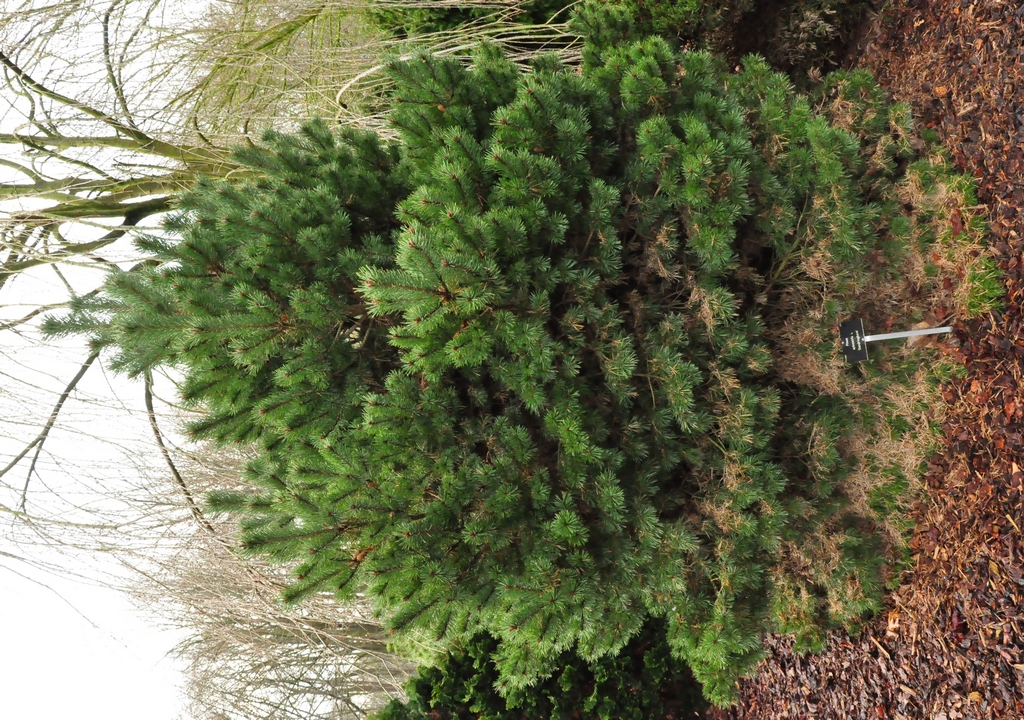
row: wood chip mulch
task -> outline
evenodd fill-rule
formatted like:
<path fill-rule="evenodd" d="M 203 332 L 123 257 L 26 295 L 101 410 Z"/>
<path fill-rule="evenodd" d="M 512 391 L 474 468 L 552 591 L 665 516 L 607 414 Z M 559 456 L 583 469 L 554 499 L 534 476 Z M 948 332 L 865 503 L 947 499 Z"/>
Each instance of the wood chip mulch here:
<path fill-rule="evenodd" d="M 1024 720 L 1024 491 L 1024 312 L 1024 29 L 1024 4 L 1019 0 L 893 0 L 874 19 L 849 64 L 870 68 L 895 99 L 909 103 L 922 123 L 937 130 L 959 169 L 977 177 L 979 197 L 992 228 L 991 247 L 1006 275 L 1007 292 L 1004 311 L 957 326 L 958 354 L 969 376 L 944 390 L 949 409 L 945 424 L 946 446 L 932 461 L 928 475 L 929 501 L 915 510 L 914 567 L 888 602 L 887 609 L 857 638 L 834 634 L 824 654 L 802 657 L 791 652 L 791 642 L 779 637 L 768 638 L 769 655 L 756 676 L 743 683 L 741 705 L 726 711 L 710 710 L 708 720 L 874 718 L 949 720 L 1002 718 Z"/>

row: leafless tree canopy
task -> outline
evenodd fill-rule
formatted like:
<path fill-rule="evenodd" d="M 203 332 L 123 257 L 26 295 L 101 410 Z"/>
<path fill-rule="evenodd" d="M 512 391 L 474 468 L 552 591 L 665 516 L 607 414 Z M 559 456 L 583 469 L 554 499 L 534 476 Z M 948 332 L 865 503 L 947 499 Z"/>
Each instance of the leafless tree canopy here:
<path fill-rule="evenodd" d="M 142 606 L 155 610 L 174 627 L 189 629 L 190 637 L 175 650 L 186 662 L 186 688 L 191 716 L 198 720 L 220 718 L 243 720 L 269 717 L 300 720 L 361 718 L 397 695 L 413 667 L 387 651 L 382 630 L 363 605 L 341 607 L 331 595 L 316 597 L 298 607 L 284 607 L 278 598 L 288 578 L 287 569 L 240 557 L 233 549 L 234 522 L 204 515 L 191 534 L 174 553 L 161 560 L 154 569 L 141 572 L 133 594 Z M 201 493 L 240 486 L 244 456 L 201 448 L 186 455 L 178 454 L 181 478 L 188 478 L 188 493 Z"/>

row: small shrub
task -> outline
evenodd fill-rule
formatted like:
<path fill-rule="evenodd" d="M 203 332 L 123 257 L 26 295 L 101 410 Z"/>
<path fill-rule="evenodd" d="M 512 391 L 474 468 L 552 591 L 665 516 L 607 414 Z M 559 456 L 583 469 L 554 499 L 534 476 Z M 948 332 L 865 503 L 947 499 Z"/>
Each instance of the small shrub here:
<path fill-rule="evenodd" d="M 386 708 L 373 716 L 372 720 L 568 720 L 575 718 L 589 718 L 607 720 L 665 720 L 698 717 L 705 706 L 700 689 L 685 664 L 673 658 L 665 633 L 665 621 L 651 619 L 617 656 L 586 662 L 569 651 L 558 659 L 555 673 L 536 684 L 503 697 L 494 688 L 500 677 L 492 658 L 498 650 L 498 640 L 484 633 L 470 639 L 463 648 L 447 652 L 438 665 L 425 667 L 406 686 L 408 697 L 406 702 L 395 700 Z"/>
<path fill-rule="evenodd" d="M 836 53 L 855 28 L 868 4 L 865 0 L 678 0 L 668 2 L 654 0 L 622 0 L 634 16 L 641 30 L 674 38 L 688 46 L 706 48 L 725 54 L 737 61 L 744 54 L 756 52 L 764 56 L 773 66 L 800 74 L 811 68 L 821 69 L 833 66 Z"/>

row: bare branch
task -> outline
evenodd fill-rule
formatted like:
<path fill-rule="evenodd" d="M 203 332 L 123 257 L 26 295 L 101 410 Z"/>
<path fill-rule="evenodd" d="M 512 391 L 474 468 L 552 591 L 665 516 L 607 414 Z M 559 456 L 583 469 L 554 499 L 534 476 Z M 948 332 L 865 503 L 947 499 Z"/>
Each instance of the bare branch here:
<path fill-rule="evenodd" d="M 0 288 L 8 278 L 29 268 L 68 260 L 75 257 L 87 256 L 119 239 L 130 229 L 149 216 L 171 209 L 171 197 L 164 195 L 134 203 L 119 202 L 119 195 L 113 193 L 101 198 L 93 199 L 77 198 L 43 210 L 15 214 L 4 224 L 23 227 L 0 245 L 13 253 L 0 266 Z M 32 233 L 40 231 L 57 233 L 61 223 L 72 221 L 108 229 L 110 225 L 97 225 L 92 219 L 123 216 L 121 224 L 97 239 L 78 243 L 63 242 L 60 249 L 52 251 L 32 251 L 28 243 Z M 145 194 L 143 188 L 150 187 L 145 183 L 136 183 L 130 195 Z M 168 190 L 161 182 L 153 182 L 152 191 Z"/>
<path fill-rule="evenodd" d="M 4 569 L 52 593 L 70 608 L 96 630 L 102 631 L 102 629 L 79 609 L 61 593 L 49 585 L 34 578 L 18 571 L 8 566 L 0 566 Z M 31 564 L 29 560 L 12 554 L 0 551 L 0 556 Z"/>
<path fill-rule="evenodd" d="M 220 161 L 221 157 L 211 157 L 209 153 L 201 151 L 197 152 L 189 149 L 181 148 L 153 138 L 135 128 L 126 125 L 111 116 L 84 103 L 51 90 L 31 77 L 4 53 L 0 50 L 0 63 L 6 67 L 24 84 L 43 96 L 75 109 L 102 122 L 133 141 L 130 148 L 159 155 L 184 162 L 208 162 L 212 160 Z"/>
<path fill-rule="evenodd" d="M 32 459 L 20 497 L 18 509 L 24 511 L 25 507 L 28 488 L 38 459 L 46 440 L 56 421 L 65 402 L 78 383 L 99 356 L 99 350 L 93 350 L 61 394 L 50 415 L 39 435 L 26 446 L 21 453 L 12 460 L 0 473 L 0 479 L 14 467 L 35 447 L 36 451 Z"/>
<path fill-rule="evenodd" d="M 62 283 L 70 296 L 73 298 L 76 294 L 73 288 L 59 268 L 58 264 L 51 264 L 49 267 L 59 279 Z M 59 238 L 59 232 L 54 231 L 54 235 Z"/>
<path fill-rule="evenodd" d="M 115 72 L 110 53 L 109 27 L 111 14 L 122 0 L 113 0 L 104 14 L 102 22 L 103 32 L 103 55 L 109 83 L 125 116 L 126 122 L 132 129 L 139 130 L 130 110 L 123 91 L 123 82 Z"/>
<path fill-rule="evenodd" d="M 0 137 L 0 143 L 56 148 L 60 150 L 75 148 L 110 148 L 150 152 L 150 148 L 141 145 L 134 139 L 112 136 L 74 136 L 52 135 L 23 135 L 15 133 L 2 133 Z M 171 158 L 178 159 L 189 155 L 192 149 L 179 149 L 174 146 L 167 146 L 175 150 L 165 153 L 153 153 Z M 212 158 L 206 157 L 202 160 L 209 160 Z"/>
<path fill-rule="evenodd" d="M 0 165 L 12 168 L 32 179 L 36 185 L 45 184 L 45 179 L 33 170 L 20 163 L 6 159 L 0 158 Z M 0 185 L 0 190 L 7 186 L 3 185 Z"/>
<path fill-rule="evenodd" d="M 51 525 L 82 530 L 98 530 L 109 531 L 116 530 L 121 526 L 114 524 L 92 523 L 82 523 L 70 521 L 64 521 L 51 518 L 47 518 L 36 516 L 22 510 L 16 510 L 0 503 L 0 512 L 14 517 L 20 520 L 36 525 Z"/>
<path fill-rule="evenodd" d="M 189 511 L 198 524 L 209 533 L 220 541 L 225 543 L 203 513 L 196 502 L 189 488 L 184 481 L 168 451 L 159 428 L 154 410 L 152 388 L 152 374 L 147 370 L 144 379 L 144 400 L 151 428 L 158 446 L 176 484 L 184 496 Z"/>
<path fill-rule="evenodd" d="M 81 167 L 109 181 L 114 181 L 114 178 L 109 174 L 95 165 L 79 158 L 73 158 L 59 153 L 52 150 L 45 144 L 40 144 L 34 141 L 39 137 L 23 137 L 21 141 L 27 151 L 34 151 L 38 153 L 66 163 Z"/>

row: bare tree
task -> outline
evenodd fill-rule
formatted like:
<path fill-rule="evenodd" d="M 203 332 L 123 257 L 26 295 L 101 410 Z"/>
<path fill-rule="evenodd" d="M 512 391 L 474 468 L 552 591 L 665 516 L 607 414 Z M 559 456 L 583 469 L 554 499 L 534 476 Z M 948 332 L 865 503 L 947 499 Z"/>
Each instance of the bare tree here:
<path fill-rule="evenodd" d="M 234 167 L 224 150 L 167 132 L 172 117 L 159 118 L 145 105 L 160 101 L 154 82 L 141 87 L 150 89 L 128 99 L 129 73 L 158 69 L 148 60 L 140 61 L 134 47 L 148 28 L 149 15 L 117 46 L 118 30 L 128 14 L 128 0 L 112 0 L 92 25 L 85 4 L 72 2 L 36 9 L 30 1 L 0 22 L 0 68 L 3 72 L 5 107 L 0 135 L 0 164 L 8 170 L 0 189 L 0 197 L 7 209 L 0 217 L 0 287 L 19 273 L 36 266 L 64 262 L 103 263 L 98 253 L 147 217 L 170 209 L 169 196 L 200 174 L 224 175 Z M 70 224 L 100 229 L 83 240 L 71 238 Z"/>
<path fill-rule="evenodd" d="M 242 557 L 233 548 L 236 529 L 232 521 L 208 517 L 188 498 L 194 493 L 241 487 L 244 455 L 205 448 L 195 448 L 170 460 L 184 511 L 200 515 L 194 531 L 174 552 L 156 563 L 156 568 L 138 570 L 134 596 L 143 607 L 156 610 L 164 622 L 189 634 L 175 653 L 185 661 L 186 689 L 191 716 L 197 719 L 250 720 L 269 717 L 300 720 L 361 718 L 401 693 L 401 685 L 414 667 L 387 651 L 383 629 L 371 618 L 367 605 L 340 606 L 331 595 L 315 596 L 297 607 L 285 607 L 279 599 L 288 577 L 286 569 Z"/>

